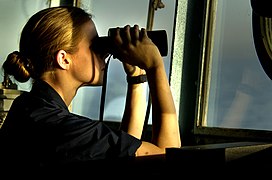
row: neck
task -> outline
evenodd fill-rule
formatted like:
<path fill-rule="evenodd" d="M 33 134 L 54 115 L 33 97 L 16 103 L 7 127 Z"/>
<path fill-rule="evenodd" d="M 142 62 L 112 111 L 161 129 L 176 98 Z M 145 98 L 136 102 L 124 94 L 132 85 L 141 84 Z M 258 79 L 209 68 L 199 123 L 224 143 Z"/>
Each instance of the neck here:
<path fill-rule="evenodd" d="M 49 84 L 61 97 L 67 106 L 68 107 L 70 106 L 73 99 L 76 94 L 77 90 L 79 87 L 79 85 L 75 85 L 74 83 L 68 81 L 71 81 L 65 76 L 62 75 L 61 78 L 57 73 L 47 72 L 42 76 L 42 80 L 43 80 Z"/>

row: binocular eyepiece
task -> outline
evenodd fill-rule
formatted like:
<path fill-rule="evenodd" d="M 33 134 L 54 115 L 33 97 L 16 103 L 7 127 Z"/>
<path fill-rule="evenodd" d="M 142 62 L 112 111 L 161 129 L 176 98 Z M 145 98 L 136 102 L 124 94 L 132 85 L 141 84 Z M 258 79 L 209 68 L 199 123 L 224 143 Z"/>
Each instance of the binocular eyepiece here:
<path fill-rule="evenodd" d="M 102 54 L 108 53 L 114 55 L 115 55 L 115 47 L 110 35 L 114 29 L 115 28 L 111 28 L 107 31 L 109 36 L 96 37 L 98 38 L 94 39 L 92 47 L 95 52 Z M 154 31 L 147 31 L 147 35 L 158 48 L 160 52 L 161 56 L 167 56 L 168 52 L 168 47 L 167 34 L 165 30 L 156 30 Z"/>

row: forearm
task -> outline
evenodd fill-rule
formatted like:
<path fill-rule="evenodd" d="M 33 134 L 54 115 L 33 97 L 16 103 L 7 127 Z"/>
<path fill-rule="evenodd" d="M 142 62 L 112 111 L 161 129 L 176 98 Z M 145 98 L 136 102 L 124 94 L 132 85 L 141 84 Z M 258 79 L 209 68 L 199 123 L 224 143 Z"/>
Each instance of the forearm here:
<path fill-rule="evenodd" d="M 139 139 L 141 138 L 144 122 L 145 118 L 146 104 L 146 87 L 144 83 L 139 83 L 141 84 L 132 84 L 128 85 L 126 100 L 125 108 L 122 121 L 121 124 L 121 129 L 127 132 L 135 137 Z"/>
<path fill-rule="evenodd" d="M 161 65 L 160 66 L 147 71 L 148 83 L 149 83 L 150 91 L 152 99 L 152 134 L 153 132 L 152 141 L 153 143 L 162 148 L 169 147 L 180 147 L 181 145 L 179 127 L 176 111 L 172 95 L 164 67 L 165 66 Z"/>

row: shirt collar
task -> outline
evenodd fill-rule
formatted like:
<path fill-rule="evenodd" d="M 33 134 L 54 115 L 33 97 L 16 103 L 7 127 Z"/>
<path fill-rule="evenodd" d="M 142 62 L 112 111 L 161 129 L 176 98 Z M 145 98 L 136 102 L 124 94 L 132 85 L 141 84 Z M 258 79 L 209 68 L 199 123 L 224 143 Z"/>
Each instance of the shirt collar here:
<path fill-rule="evenodd" d="M 30 92 L 36 96 L 37 96 L 44 99 L 51 101 L 55 101 L 56 102 L 63 107 L 63 108 L 68 109 L 68 108 L 65 103 L 61 97 L 53 87 L 52 87 L 46 82 L 42 80 L 36 80 L 33 84 L 32 88 Z"/>

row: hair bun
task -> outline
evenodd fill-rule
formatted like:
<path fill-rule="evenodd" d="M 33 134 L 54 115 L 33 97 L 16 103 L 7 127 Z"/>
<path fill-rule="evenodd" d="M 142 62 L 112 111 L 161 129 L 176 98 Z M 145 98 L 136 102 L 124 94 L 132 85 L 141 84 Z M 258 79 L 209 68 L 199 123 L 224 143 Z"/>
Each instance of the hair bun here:
<path fill-rule="evenodd" d="M 6 60 L 3 64 L 4 73 L 9 75 L 14 76 L 15 79 L 20 82 L 25 82 L 29 80 L 30 78 L 29 68 L 27 67 L 26 66 L 27 63 L 28 65 L 27 58 L 23 57 L 19 51 L 14 51 L 8 55 Z"/>

